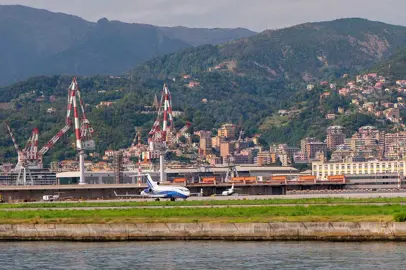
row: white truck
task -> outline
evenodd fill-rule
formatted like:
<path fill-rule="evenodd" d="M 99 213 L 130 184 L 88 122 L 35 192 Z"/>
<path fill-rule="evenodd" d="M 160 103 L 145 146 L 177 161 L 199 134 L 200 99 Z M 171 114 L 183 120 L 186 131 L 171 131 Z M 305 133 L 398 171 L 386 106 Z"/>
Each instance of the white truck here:
<path fill-rule="evenodd" d="M 55 201 L 59 200 L 60 196 L 61 195 L 43 195 L 43 199 L 41 200 L 46 201 L 52 202 L 50 201 Z"/>

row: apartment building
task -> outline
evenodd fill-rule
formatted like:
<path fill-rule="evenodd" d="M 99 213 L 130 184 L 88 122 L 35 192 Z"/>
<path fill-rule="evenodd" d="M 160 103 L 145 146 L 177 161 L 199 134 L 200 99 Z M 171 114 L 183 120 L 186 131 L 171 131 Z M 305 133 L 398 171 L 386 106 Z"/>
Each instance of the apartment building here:
<path fill-rule="evenodd" d="M 336 150 L 337 146 L 343 144 L 345 139 L 344 128 L 341 126 L 331 126 L 327 128 L 327 148 L 330 150 Z"/>

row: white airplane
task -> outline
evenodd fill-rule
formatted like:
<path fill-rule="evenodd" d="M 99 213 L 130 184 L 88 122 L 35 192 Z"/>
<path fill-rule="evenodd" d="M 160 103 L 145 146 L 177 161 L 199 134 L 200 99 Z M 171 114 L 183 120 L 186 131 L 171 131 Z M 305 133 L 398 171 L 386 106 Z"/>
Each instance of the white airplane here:
<path fill-rule="evenodd" d="M 221 193 L 222 196 L 230 196 L 234 194 L 235 192 L 234 184 L 232 184 L 231 188 L 226 190 Z"/>
<path fill-rule="evenodd" d="M 231 188 L 224 191 L 219 195 L 223 196 L 240 195 L 248 196 L 250 194 L 246 194 L 236 193 L 237 190 L 241 190 L 240 188 L 236 188 L 235 189 L 234 184 L 232 184 Z"/>
<path fill-rule="evenodd" d="M 154 198 L 157 202 L 161 199 L 171 199 L 169 200 L 174 201 L 178 198 L 186 199 L 191 196 L 189 189 L 185 187 L 175 186 L 160 186 L 158 182 L 154 182 L 149 174 L 146 174 L 146 179 L 148 186 L 148 188 L 144 190 L 138 195 L 128 195 L 130 194 L 122 195 L 117 194 L 114 190 L 115 196 L 120 197 L 135 197 Z"/>

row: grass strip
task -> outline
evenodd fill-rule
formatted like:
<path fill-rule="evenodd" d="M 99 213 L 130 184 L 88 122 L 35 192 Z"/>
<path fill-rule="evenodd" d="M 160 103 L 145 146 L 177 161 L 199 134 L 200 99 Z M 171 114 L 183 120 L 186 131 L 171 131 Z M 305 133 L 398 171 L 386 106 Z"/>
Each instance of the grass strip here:
<path fill-rule="evenodd" d="M 58 208 L 81 207 L 120 207 L 143 206 L 194 206 L 217 205 L 263 205 L 286 204 L 352 204 L 357 203 L 361 204 L 376 203 L 386 203 L 391 204 L 402 203 L 406 203 L 406 197 L 396 197 L 394 198 L 317 198 L 295 199 L 262 199 L 248 200 L 244 199 L 226 200 L 213 200 L 191 201 L 178 201 L 174 202 L 166 201 L 157 202 L 153 201 L 133 201 L 111 202 L 56 202 L 52 203 L 48 202 L 44 203 L 32 203 L 4 204 L 0 204 L 0 208 Z"/>
<path fill-rule="evenodd" d="M 394 216 L 405 213 L 405 207 L 400 205 L 385 205 L 381 206 L 371 205 L 344 205 L 336 206 L 319 205 L 311 206 L 251 207 L 209 208 L 172 208 L 142 209 L 138 208 L 132 209 L 107 209 L 85 210 L 52 210 L 0 211 L 0 223 L 6 224 L 9 223 L 123 223 L 146 222 L 259 222 L 282 221 L 394 221 Z"/>

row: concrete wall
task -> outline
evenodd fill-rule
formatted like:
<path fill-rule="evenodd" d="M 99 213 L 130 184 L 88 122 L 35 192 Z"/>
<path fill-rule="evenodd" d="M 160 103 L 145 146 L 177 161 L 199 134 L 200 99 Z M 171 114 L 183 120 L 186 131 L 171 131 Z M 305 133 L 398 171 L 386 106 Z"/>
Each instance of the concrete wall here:
<path fill-rule="evenodd" d="M 341 222 L 329 223 L 318 222 L 314 223 L 150 223 L 128 224 L 0 224 L 0 240 L 92 240 L 96 241 L 119 240 L 317 240 L 352 241 L 379 240 L 401 240 L 406 241 L 406 223 L 389 223 L 369 222 L 351 223 Z"/>

